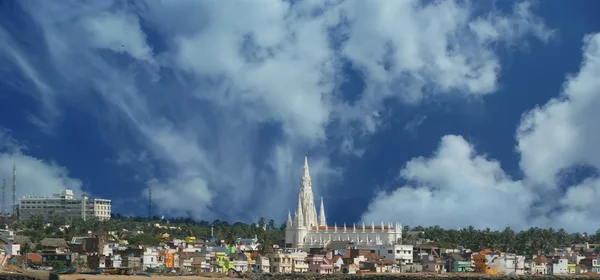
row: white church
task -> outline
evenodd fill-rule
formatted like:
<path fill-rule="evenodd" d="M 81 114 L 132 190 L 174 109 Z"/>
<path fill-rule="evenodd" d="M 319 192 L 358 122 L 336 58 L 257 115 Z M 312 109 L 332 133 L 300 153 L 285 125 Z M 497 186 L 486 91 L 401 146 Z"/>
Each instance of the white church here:
<path fill-rule="evenodd" d="M 292 219 L 291 213 L 289 211 L 285 237 L 286 247 L 290 247 L 308 251 L 311 248 L 319 248 L 326 247 L 330 241 L 348 241 L 353 243 L 357 246 L 381 246 L 401 244 L 402 230 L 400 223 L 391 223 L 376 225 L 375 224 L 358 226 L 354 224 L 351 226 L 342 225 L 328 226 L 326 220 L 323 199 L 320 200 L 320 205 L 319 214 L 317 214 L 309 170 L 307 157 L 305 157 L 297 208 Z"/>

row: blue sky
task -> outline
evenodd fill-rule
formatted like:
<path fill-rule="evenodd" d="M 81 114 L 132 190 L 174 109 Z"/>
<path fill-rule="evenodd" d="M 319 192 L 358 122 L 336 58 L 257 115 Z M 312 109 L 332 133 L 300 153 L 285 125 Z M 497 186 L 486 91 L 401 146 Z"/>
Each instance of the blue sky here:
<path fill-rule="evenodd" d="M 450 228 L 472 225 L 482 228 L 562 227 L 574 231 L 595 231 L 600 218 L 595 207 L 600 199 L 600 152 L 596 121 L 600 104 L 600 33 L 599 4 L 595 1 L 368 1 L 2 1 L 0 8 L 0 176 L 9 180 L 13 162 L 18 168 L 18 195 L 49 195 L 65 188 L 113 200 L 113 211 L 129 215 L 147 215 L 147 190 L 152 187 L 154 214 L 211 220 L 216 219 L 255 221 L 261 216 L 282 221 L 296 201 L 304 155 L 308 155 L 315 194 L 324 197 L 329 223 L 397 221 L 410 225 L 439 225 Z"/>

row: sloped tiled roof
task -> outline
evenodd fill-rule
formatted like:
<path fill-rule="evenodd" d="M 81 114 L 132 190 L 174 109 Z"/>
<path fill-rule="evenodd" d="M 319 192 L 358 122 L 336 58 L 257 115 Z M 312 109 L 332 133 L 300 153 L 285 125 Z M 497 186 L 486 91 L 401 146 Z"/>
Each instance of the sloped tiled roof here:
<path fill-rule="evenodd" d="M 41 263 L 42 261 L 42 256 L 40 254 L 36 253 L 28 253 L 27 256 L 27 260 L 32 263 Z"/>
<path fill-rule="evenodd" d="M 378 260 L 375 262 L 379 265 L 392 265 L 396 263 L 392 260 Z"/>
<path fill-rule="evenodd" d="M 58 238 L 44 238 L 40 243 L 42 247 L 67 247 L 66 241 L 64 239 Z"/>
<path fill-rule="evenodd" d="M 369 253 L 371 252 L 364 254 L 364 257 L 368 260 L 380 260 L 381 258 L 381 256 L 375 253 Z"/>

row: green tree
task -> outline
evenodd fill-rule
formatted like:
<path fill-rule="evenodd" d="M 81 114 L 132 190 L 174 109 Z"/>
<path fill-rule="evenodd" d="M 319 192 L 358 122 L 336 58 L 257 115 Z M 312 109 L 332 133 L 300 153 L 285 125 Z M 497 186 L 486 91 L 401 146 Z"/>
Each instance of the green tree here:
<path fill-rule="evenodd" d="M 150 233 L 141 233 L 136 235 L 129 238 L 128 242 L 133 245 L 142 245 L 155 246 L 159 244 L 160 242 L 160 238 Z"/>

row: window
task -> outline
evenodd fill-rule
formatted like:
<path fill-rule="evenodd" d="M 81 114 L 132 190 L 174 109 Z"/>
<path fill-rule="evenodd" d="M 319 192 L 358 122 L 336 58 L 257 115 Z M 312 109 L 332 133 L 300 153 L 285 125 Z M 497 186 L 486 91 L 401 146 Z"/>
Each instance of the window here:
<path fill-rule="evenodd" d="M 393 252 L 393 250 L 388 250 L 388 254 L 392 254 Z"/>

